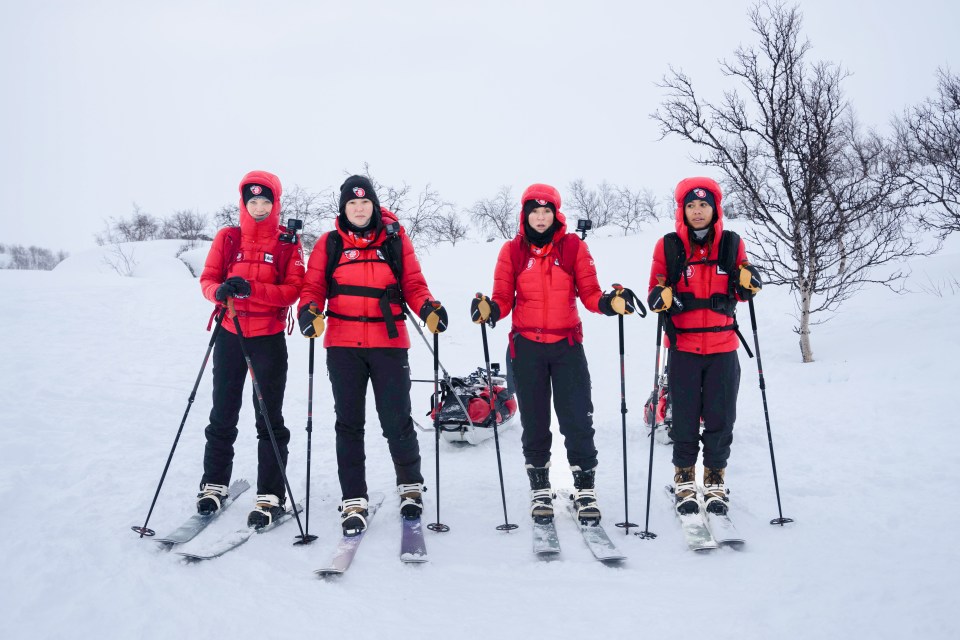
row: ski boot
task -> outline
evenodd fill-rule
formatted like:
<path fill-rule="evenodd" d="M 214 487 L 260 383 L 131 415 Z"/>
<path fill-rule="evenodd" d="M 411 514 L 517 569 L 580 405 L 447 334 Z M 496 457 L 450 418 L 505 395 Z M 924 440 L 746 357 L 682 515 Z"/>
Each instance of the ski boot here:
<path fill-rule="evenodd" d="M 400 505 L 400 511 L 402 518 L 410 520 L 415 520 L 421 516 L 423 509 L 422 493 L 426 490 L 422 483 L 411 483 L 409 484 L 399 484 L 397 488 L 401 500 Z"/>
<path fill-rule="evenodd" d="M 223 485 L 211 483 L 205 483 L 201 485 L 200 492 L 197 496 L 197 510 L 199 514 L 205 516 L 212 515 L 220 509 L 223 501 L 228 495 L 227 491 L 228 489 L 227 485 Z"/>
<path fill-rule="evenodd" d="M 364 532 L 367 526 L 368 506 L 368 502 L 367 498 L 359 497 L 361 498 L 344 499 L 339 508 L 341 515 L 341 526 L 343 531 L 343 535 L 350 537 L 358 535 Z"/>
<path fill-rule="evenodd" d="M 697 498 L 696 483 L 696 466 L 688 467 L 675 467 L 674 486 L 675 507 L 679 515 L 686 515 L 699 513 L 699 503 Z"/>
<path fill-rule="evenodd" d="M 270 524 L 285 511 L 284 502 L 278 496 L 271 494 L 257 494 L 256 501 L 254 509 L 249 513 L 247 521 L 247 526 L 258 530 Z"/>
<path fill-rule="evenodd" d="M 602 515 L 597 502 L 595 487 L 595 476 L 596 468 L 584 470 L 575 465 L 570 467 L 573 473 L 575 490 L 573 494 L 573 500 L 577 510 L 577 518 L 581 525 L 598 526 Z"/>
<path fill-rule="evenodd" d="M 706 511 L 717 515 L 726 515 L 728 511 L 729 501 L 727 491 L 724 485 L 725 468 L 717 469 L 706 467 L 704 469 L 704 495 Z"/>
<path fill-rule="evenodd" d="M 549 478 L 549 469 L 550 463 L 543 467 L 535 467 L 527 463 L 526 468 L 531 488 L 531 516 L 536 524 L 548 524 L 553 521 L 554 513 L 552 501 L 553 497 L 551 490 Z"/>

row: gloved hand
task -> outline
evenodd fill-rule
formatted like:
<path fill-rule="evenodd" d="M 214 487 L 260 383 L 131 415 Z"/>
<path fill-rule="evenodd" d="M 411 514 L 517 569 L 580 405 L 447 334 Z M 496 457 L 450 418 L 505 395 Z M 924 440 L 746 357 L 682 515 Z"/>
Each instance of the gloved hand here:
<path fill-rule="evenodd" d="M 479 324 L 488 323 L 491 328 L 495 327 L 496 323 L 501 318 L 501 311 L 497 303 L 479 292 L 471 303 L 471 318 L 474 323 Z"/>
<path fill-rule="evenodd" d="M 448 316 L 446 311 L 442 306 L 440 302 L 435 300 L 426 300 L 419 311 L 419 316 L 424 322 L 429 331 L 433 333 L 440 333 L 446 330 L 448 323 Z"/>
<path fill-rule="evenodd" d="M 299 326 L 303 335 L 308 338 L 315 338 L 321 336 L 325 328 L 324 316 L 315 303 L 311 302 L 300 309 L 298 317 Z"/>
<path fill-rule="evenodd" d="M 741 299 L 746 300 L 750 300 L 762 287 L 762 283 L 758 269 L 749 263 L 745 263 L 739 267 L 738 277 L 737 292 Z"/>
<path fill-rule="evenodd" d="M 240 299 L 249 297 L 251 290 L 251 286 L 249 282 L 243 278 L 238 276 L 232 276 L 224 281 L 217 289 L 215 293 L 215 299 L 222 303 L 229 297 L 238 298 Z"/>
<path fill-rule="evenodd" d="M 614 283 L 612 291 L 602 294 L 598 302 L 599 309 L 603 314 L 608 316 L 623 315 L 630 315 L 636 311 L 635 302 L 635 296 L 631 290 Z"/>
<path fill-rule="evenodd" d="M 651 291 L 648 297 L 648 305 L 651 310 L 658 313 L 666 311 L 670 314 L 678 313 L 683 310 L 682 304 L 679 300 L 674 298 L 673 291 L 671 287 L 661 284 L 654 287 Z"/>

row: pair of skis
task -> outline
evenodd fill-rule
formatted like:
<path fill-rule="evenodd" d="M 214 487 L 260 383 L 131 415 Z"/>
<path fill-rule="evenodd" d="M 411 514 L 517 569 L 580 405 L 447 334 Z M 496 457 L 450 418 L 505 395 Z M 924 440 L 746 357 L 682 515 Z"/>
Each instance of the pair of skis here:
<path fill-rule="evenodd" d="M 698 487 L 698 501 L 700 508 L 698 513 L 690 514 L 681 514 L 674 509 L 680 522 L 683 533 L 689 548 L 697 553 L 709 553 L 723 546 L 738 549 L 744 547 L 745 541 L 739 534 L 733 522 L 727 514 L 721 515 L 707 512 L 704 504 L 702 488 Z M 672 503 L 675 503 L 673 486 L 667 484 L 666 491 Z"/>
<path fill-rule="evenodd" d="M 242 494 L 251 487 L 247 481 L 241 479 L 233 482 L 228 489 L 228 494 L 217 511 L 207 515 L 195 514 L 168 535 L 153 540 L 169 549 L 175 546 L 188 542 L 196 537 L 215 520 Z M 293 517 L 294 511 L 288 510 L 272 521 L 270 525 L 257 529 L 246 527 L 227 533 L 196 551 L 178 551 L 177 554 L 189 560 L 196 561 L 208 560 L 221 556 L 245 543 L 255 535 L 265 533 L 281 525 Z M 298 511 L 303 508 L 299 505 L 295 506 Z"/>
<path fill-rule="evenodd" d="M 566 511 L 571 515 L 580 531 L 585 542 L 592 553 L 597 560 L 606 564 L 617 564 L 626 559 L 613 542 L 600 524 L 591 525 L 581 523 L 577 515 L 576 507 L 569 490 L 558 490 L 557 497 L 566 503 Z M 561 550 L 560 544 L 555 522 L 552 520 L 547 523 L 533 523 L 533 552 L 542 559 L 552 559 L 557 557 Z"/>

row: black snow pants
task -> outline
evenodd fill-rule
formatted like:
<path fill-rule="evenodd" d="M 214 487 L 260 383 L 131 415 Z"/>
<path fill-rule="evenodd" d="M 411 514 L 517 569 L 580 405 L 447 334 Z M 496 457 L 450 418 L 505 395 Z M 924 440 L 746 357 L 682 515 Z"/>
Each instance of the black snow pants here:
<path fill-rule="evenodd" d="M 222 328 L 216 339 L 213 354 L 213 405 L 205 432 L 206 438 L 203 483 L 229 484 L 232 473 L 234 450 L 243 391 L 248 372 L 238 336 Z M 282 411 L 288 364 L 285 335 L 281 332 L 273 335 L 244 338 L 252 365 L 285 468 L 287 460 L 290 431 L 285 427 Z M 282 499 L 286 494 L 282 475 L 255 392 L 251 391 L 258 441 L 258 465 L 257 494 L 274 494 Z"/>
<path fill-rule="evenodd" d="M 364 427 L 365 423 L 366 393 L 368 381 L 372 382 L 374 397 L 383 435 L 387 440 L 395 469 L 397 484 L 422 483 L 421 458 L 416 434 L 411 417 L 410 391 L 411 387 L 407 348 L 365 348 L 331 347 L 327 349 L 327 366 L 335 403 L 336 423 L 336 448 L 339 477 L 343 499 L 368 497 L 365 473 Z"/>
<path fill-rule="evenodd" d="M 705 467 L 721 469 L 726 467 L 730 452 L 740 378 L 740 366 L 736 351 L 703 355 L 674 350 L 670 352 L 668 383 L 672 406 L 673 424 L 671 434 L 673 442 L 673 464 L 678 467 L 689 467 L 696 464 L 699 451 L 699 441 L 703 441 L 703 459 Z M 700 421 L 702 417 L 704 428 L 700 436 Z"/>
<path fill-rule="evenodd" d="M 597 451 L 594 444 L 590 375 L 582 344 L 571 344 L 566 340 L 550 343 L 538 343 L 517 335 L 514 339 L 515 355 L 511 364 L 521 419 L 523 453 L 527 464 L 542 468 L 550 461 L 552 439 L 551 428 L 551 394 L 554 394 L 554 406 L 558 419 L 560 432 L 563 436 L 569 464 L 587 470 L 597 466 Z"/>

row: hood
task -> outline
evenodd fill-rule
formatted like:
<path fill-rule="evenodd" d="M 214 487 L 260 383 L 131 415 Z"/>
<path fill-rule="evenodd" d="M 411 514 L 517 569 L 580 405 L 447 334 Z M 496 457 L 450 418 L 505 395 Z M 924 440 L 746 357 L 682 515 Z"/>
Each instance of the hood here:
<path fill-rule="evenodd" d="M 518 233 L 525 238 L 523 203 L 529 200 L 543 200 L 553 204 L 556 211 L 555 217 L 560 226 L 554 234 L 554 238 L 566 234 L 566 219 L 561 209 L 561 198 L 557 189 L 549 185 L 537 183 L 530 186 L 524 191 L 521 197 L 521 202 L 518 225 L 519 227 Z"/>
<path fill-rule="evenodd" d="M 376 230 L 376 235 L 372 242 L 375 242 L 383 236 L 383 232 L 387 224 L 398 222 L 397 216 L 386 208 L 381 206 L 380 209 L 380 223 Z M 339 214 L 334 220 L 336 230 L 346 242 L 350 242 L 352 244 L 356 244 L 350 235 L 349 231 L 345 230 L 341 225 L 341 217 Z M 406 235 L 402 225 L 399 230 L 400 235 Z"/>
<path fill-rule="evenodd" d="M 685 244 L 687 244 L 689 229 L 685 221 L 683 201 L 687 193 L 697 187 L 707 190 L 713 195 L 716 202 L 714 227 L 715 231 L 715 237 L 719 237 L 723 230 L 722 193 L 719 185 L 715 180 L 705 177 L 691 177 L 683 180 L 676 186 L 675 193 L 676 210 L 675 215 L 675 225 L 676 231 Z"/>
<path fill-rule="evenodd" d="M 240 212 L 240 218 L 239 222 L 242 234 L 249 237 L 254 237 L 259 240 L 265 240 L 276 236 L 280 223 L 280 218 L 282 187 L 279 178 L 274 174 L 264 171 L 256 170 L 246 174 L 240 182 L 239 189 L 241 196 L 239 208 Z M 242 193 L 244 186 L 253 183 L 262 184 L 267 186 L 273 191 L 274 199 L 271 211 L 267 218 L 258 223 L 252 217 L 247 210 L 242 198 Z"/>

